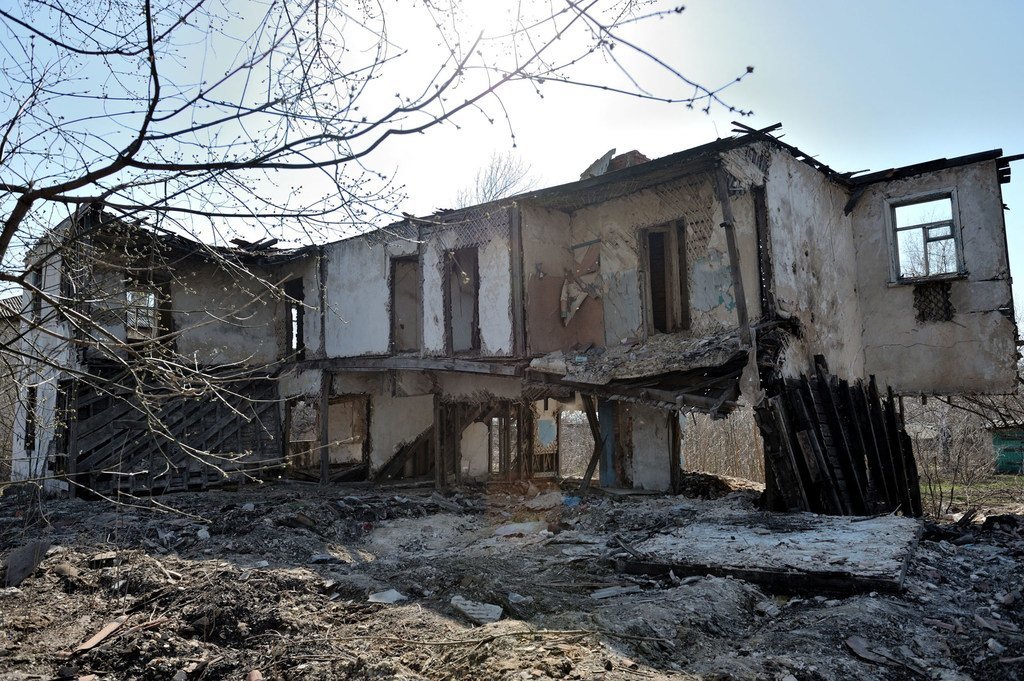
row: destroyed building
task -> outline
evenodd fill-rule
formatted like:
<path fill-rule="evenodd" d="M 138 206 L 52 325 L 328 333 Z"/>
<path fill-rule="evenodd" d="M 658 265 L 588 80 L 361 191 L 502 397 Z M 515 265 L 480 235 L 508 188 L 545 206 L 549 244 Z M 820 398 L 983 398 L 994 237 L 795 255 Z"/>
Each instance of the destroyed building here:
<path fill-rule="evenodd" d="M 914 513 L 915 469 L 896 396 L 1012 392 L 1015 383 L 1016 337 L 1001 192 L 1012 158 L 996 150 L 871 173 L 840 173 L 772 135 L 775 127 L 753 130 L 651 161 L 636 152 L 599 159 L 579 181 L 395 224 L 328 244 L 281 250 L 264 241 L 217 248 L 113 220 L 99 207 L 79 212 L 41 241 L 28 260 L 31 284 L 42 293 L 26 293 L 23 337 L 44 360 L 29 367 L 15 421 L 13 477 L 49 477 L 53 486 L 97 490 L 166 491 L 272 474 L 320 480 L 426 478 L 440 485 L 561 476 L 562 416 L 584 411 L 595 444 L 592 462 L 602 486 L 671 491 L 678 485 L 680 444 L 690 410 L 726 417 L 734 409 L 755 407 L 765 446 L 768 499 L 773 508 L 846 513 L 897 510 Z M 238 401 L 204 399 L 185 379 L 147 386 L 152 398 L 143 409 L 124 375 L 136 355 L 172 357 L 225 383 Z M 98 321 L 98 330 L 84 330 L 76 314 Z"/>

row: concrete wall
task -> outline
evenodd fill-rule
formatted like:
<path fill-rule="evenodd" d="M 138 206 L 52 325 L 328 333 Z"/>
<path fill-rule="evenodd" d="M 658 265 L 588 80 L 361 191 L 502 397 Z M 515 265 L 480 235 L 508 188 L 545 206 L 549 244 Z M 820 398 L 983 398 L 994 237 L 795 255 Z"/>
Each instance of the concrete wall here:
<path fill-rule="evenodd" d="M 670 419 L 675 417 L 662 410 L 633 403 L 627 407 L 632 417 L 632 432 L 629 436 L 632 440 L 632 482 L 635 489 L 666 491 L 670 489 L 672 478 L 672 448 L 676 445 L 672 440 L 672 430 L 670 426 Z"/>
<path fill-rule="evenodd" d="M 851 218 L 844 215 L 844 207 L 848 199 L 847 191 L 810 166 L 795 159 L 787 152 L 771 147 L 765 193 L 777 306 L 783 316 L 798 319 L 802 330 L 801 339 L 795 339 L 786 354 L 783 372 L 787 377 L 806 373 L 816 354 L 824 355 L 833 373 L 845 377 L 858 377 L 864 373 L 861 341 L 862 313 L 857 294 L 857 254 Z M 748 288 L 756 293 L 758 284 L 756 277 L 748 279 Z"/>
<path fill-rule="evenodd" d="M 870 186 L 861 198 L 853 214 L 852 227 L 856 242 L 857 286 L 863 317 L 864 372 L 903 393 L 998 393 L 1012 391 L 1015 378 L 1015 324 L 998 309 L 1011 307 L 1010 276 L 1006 253 L 1002 198 L 994 160 Z M 892 250 L 890 243 L 887 200 L 955 188 L 966 275 L 951 280 L 951 301 L 955 312 L 950 322 L 920 322 L 914 313 L 914 285 L 892 282 Z"/>

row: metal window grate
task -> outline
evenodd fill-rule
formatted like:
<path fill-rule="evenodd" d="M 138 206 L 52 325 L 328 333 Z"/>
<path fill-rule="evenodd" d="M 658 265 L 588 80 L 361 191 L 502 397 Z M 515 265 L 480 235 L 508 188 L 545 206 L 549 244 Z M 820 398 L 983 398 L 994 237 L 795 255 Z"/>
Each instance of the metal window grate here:
<path fill-rule="evenodd" d="M 951 299 L 951 282 L 929 282 L 916 285 L 914 289 L 914 306 L 917 322 L 936 322 L 951 321 L 955 312 Z"/>

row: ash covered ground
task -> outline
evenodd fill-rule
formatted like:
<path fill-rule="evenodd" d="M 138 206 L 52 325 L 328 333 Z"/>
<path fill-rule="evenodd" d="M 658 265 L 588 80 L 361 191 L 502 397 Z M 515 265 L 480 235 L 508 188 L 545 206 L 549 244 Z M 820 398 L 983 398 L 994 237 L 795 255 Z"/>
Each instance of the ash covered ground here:
<path fill-rule="evenodd" d="M 581 499 L 571 491 L 525 485 L 441 494 L 425 487 L 320 486 L 283 483 L 110 502 L 37 498 L 12 486 L 0 498 L 0 556 L 40 541 L 44 558 L 19 585 L 0 589 L 0 679 L 777 679 L 1024 679 L 1024 525 L 1020 508 L 983 511 L 960 523 L 925 524 L 900 594 L 780 593 L 738 578 L 701 575 L 629 575 L 616 569 L 645 542 L 671 536 L 696 518 L 756 509 L 757 493 L 717 479 L 696 477 L 684 485 L 690 496 L 592 494 Z"/>

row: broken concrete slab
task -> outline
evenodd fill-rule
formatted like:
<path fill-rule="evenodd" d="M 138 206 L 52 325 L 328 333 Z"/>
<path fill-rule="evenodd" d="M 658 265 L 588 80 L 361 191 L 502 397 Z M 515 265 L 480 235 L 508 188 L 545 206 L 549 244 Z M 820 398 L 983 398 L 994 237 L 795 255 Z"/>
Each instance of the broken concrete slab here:
<path fill-rule="evenodd" d="M 619 561 L 621 571 L 632 574 L 656 574 L 732 576 L 758 584 L 780 593 L 815 593 L 898 592 L 902 590 L 908 564 L 916 549 L 922 526 L 920 520 L 890 515 L 872 518 L 857 518 L 809 514 L 772 515 L 736 509 L 726 509 L 715 515 L 699 515 L 689 518 L 686 524 L 635 545 L 635 549 L 650 560 L 632 558 Z"/>
<path fill-rule="evenodd" d="M 113 551 L 109 551 L 95 554 L 89 559 L 88 566 L 93 569 L 98 569 L 113 566 L 117 564 L 118 560 L 117 552 Z"/>
<path fill-rule="evenodd" d="M 564 503 L 564 497 L 560 491 L 554 491 L 542 494 L 526 502 L 524 505 L 527 509 L 536 511 L 547 510 L 560 506 Z"/>
<path fill-rule="evenodd" d="M 394 603 L 403 601 L 409 598 L 395 589 L 388 589 L 390 590 L 370 594 L 368 598 L 369 602 L 376 603 L 392 604 Z"/>
<path fill-rule="evenodd" d="M 473 601 L 466 599 L 460 595 L 454 595 L 450 602 L 453 607 L 468 619 L 478 624 L 485 624 L 495 622 L 499 620 L 503 613 L 503 608 L 497 605 Z"/>
<path fill-rule="evenodd" d="M 21 584 L 37 567 L 50 547 L 50 542 L 36 541 L 27 544 L 13 551 L 6 557 L 5 564 L 6 568 L 4 586 L 9 587 L 15 587 Z"/>

